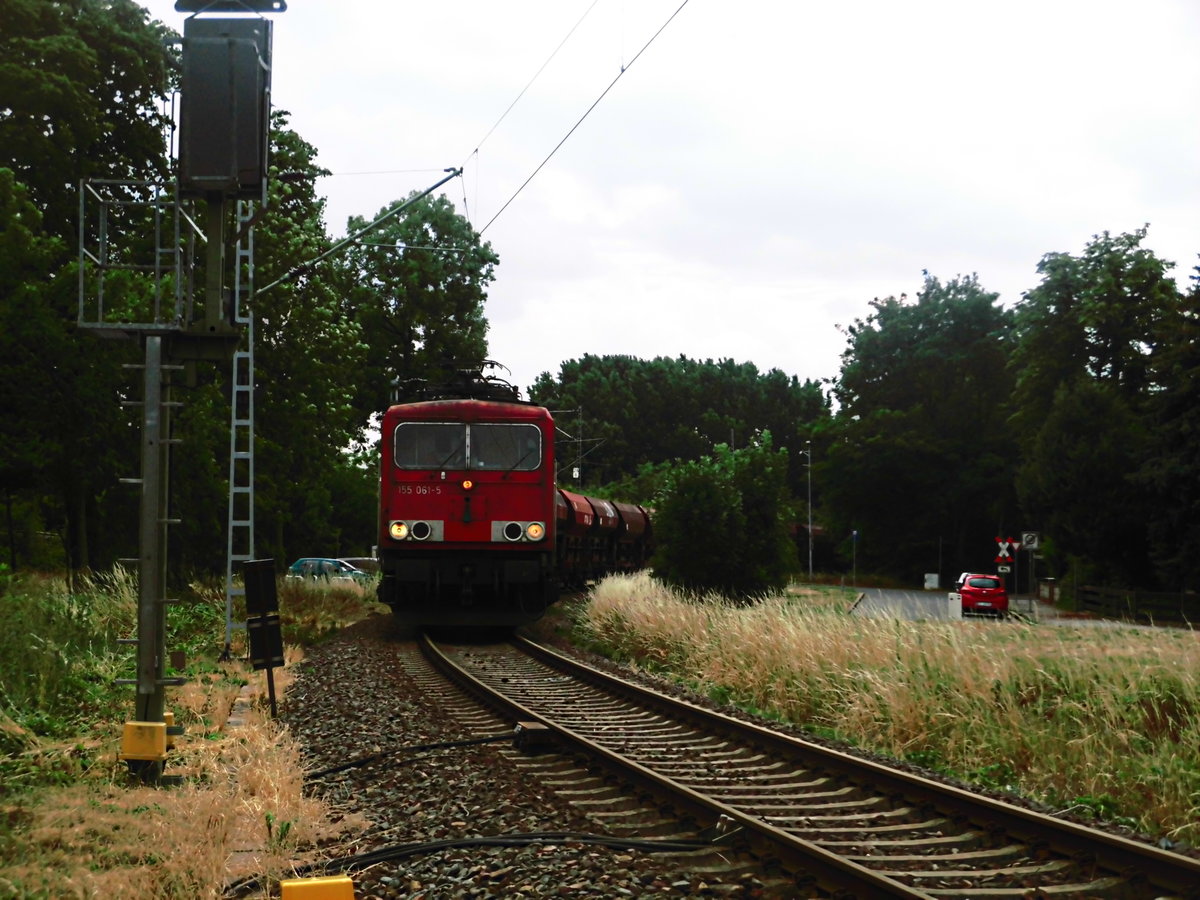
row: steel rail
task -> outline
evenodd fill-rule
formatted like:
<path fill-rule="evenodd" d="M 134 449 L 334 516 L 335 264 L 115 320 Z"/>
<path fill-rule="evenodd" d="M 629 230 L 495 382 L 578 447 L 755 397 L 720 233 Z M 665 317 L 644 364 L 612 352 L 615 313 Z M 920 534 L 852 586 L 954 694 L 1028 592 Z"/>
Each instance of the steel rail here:
<path fill-rule="evenodd" d="M 1122 877 L 1143 878 L 1155 886 L 1188 897 L 1200 897 L 1200 860 L 1025 808 L 774 731 L 682 700 L 608 674 L 525 638 L 514 637 L 513 644 L 536 659 L 602 689 L 635 699 L 638 703 L 701 726 L 730 731 L 763 748 L 802 757 L 805 763 L 845 774 L 848 778 L 882 792 L 897 794 L 985 828 L 999 828 L 1024 841 L 1069 856 L 1092 855 L 1100 867 Z"/>
<path fill-rule="evenodd" d="M 471 694 L 519 722 L 535 722 L 551 730 L 563 746 L 591 757 L 601 759 L 632 782 L 668 800 L 709 827 L 723 822 L 735 822 L 742 827 L 744 837 L 758 855 L 778 858 L 788 869 L 801 877 L 811 877 L 818 883 L 864 897 L 888 897 L 930 900 L 935 896 L 906 885 L 769 824 L 756 817 L 706 796 L 598 744 L 584 736 L 489 688 L 458 665 L 427 636 L 422 636 L 421 647 L 435 666 Z"/>

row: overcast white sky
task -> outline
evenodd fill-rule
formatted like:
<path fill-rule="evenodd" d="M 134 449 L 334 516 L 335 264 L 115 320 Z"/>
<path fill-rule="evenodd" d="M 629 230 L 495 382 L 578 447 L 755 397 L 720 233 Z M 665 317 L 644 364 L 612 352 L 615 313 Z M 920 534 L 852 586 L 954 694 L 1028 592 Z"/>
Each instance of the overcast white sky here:
<path fill-rule="evenodd" d="M 846 339 L 836 328 L 868 315 L 871 298 L 919 291 L 924 268 L 944 281 L 973 272 L 1009 306 L 1038 283 L 1036 264 L 1046 252 L 1080 253 L 1093 233 L 1150 227 L 1146 246 L 1173 262 L 1182 284 L 1200 254 L 1200 8 L 1194 0 L 1073 0 L 796 2 L 792 0 L 690 0 L 635 62 L 638 53 L 684 0 L 293 0 L 274 20 L 273 105 L 291 112 L 290 126 L 319 150 L 318 162 L 335 173 L 320 182 L 332 234 L 341 235 L 351 214 L 371 218 L 384 206 L 441 178 L 446 167 L 465 166 L 464 176 L 443 189 L 501 257 L 486 309 L 491 357 L 507 365 L 520 388 L 584 353 L 731 359 L 813 380 L 836 376 Z M 552 159 L 491 225 L 487 225 L 623 68 L 627 70 Z M 170 0 L 151 0 L 151 15 L 182 31 L 184 17 Z M 495 124 L 573 28 L 574 32 L 503 120 Z"/>

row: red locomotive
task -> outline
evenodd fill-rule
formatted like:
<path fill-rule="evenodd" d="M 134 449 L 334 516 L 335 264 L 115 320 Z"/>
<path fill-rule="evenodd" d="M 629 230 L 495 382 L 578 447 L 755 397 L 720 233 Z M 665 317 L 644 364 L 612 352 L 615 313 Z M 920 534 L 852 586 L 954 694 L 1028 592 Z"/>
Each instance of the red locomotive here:
<path fill-rule="evenodd" d="M 510 627 L 536 620 L 557 599 L 561 585 L 579 585 L 609 572 L 641 568 L 648 562 L 652 534 L 650 517 L 644 507 L 589 498 L 557 488 L 555 472 L 555 426 L 549 410 L 520 400 L 516 389 L 500 379 L 468 371 L 450 385 L 425 391 L 421 400 L 391 406 L 383 418 L 378 556 L 381 570 L 379 596 L 402 624 L 416 626 Z"/>

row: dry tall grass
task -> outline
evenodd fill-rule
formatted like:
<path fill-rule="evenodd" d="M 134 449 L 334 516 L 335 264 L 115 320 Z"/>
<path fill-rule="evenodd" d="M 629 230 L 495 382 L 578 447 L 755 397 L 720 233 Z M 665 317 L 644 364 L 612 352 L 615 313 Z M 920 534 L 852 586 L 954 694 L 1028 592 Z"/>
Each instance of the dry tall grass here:
<path fill-rule="evenodd" d="M 149 787 L 133 783 L 116 757 L 118 737 L 115 727 L 101 764 L 74 785 L 42 791 L 35 800 L 6 807 L 4 814 L 19 817 L 20 846 L 8 846 L 0 858 L 0 897 L 100 898 L 118 896 L 136 900 L 177 900 L 221 897 L 223 884 L 243 876 L 266 875 L 270 882 L 290 875 L 298 863 L 308 860 L 321 841 L 353 825 L 345 822 L 334 828 L 321 802 L 304 796 L 299 748 L 284 728 L 271 720 L 257 689 L 237 702 L 238 725 L 225 725 L 238 692 L 235 679 L 185 689 L 171 706 L 189 731 L 169 757 L 168 773 L 183 778 L 176 786 Z M 62 748 L 42 747 L 40 753 L 63 752 Z M 276 682 L 282 692 L 288 679 L 281 677 Z"/>
<path fill-rule="evenodd" d="M 171 770 L 185 774 L 184 784 L 173 787 L 132 786 L 115 770 L 109 778 L 48 792 L 36 806 L 22 809 L 27 817 L 24 847 L 0 868 L 0 896 L 98 898 L 115 896 L 169 900 L 221 897 L 221 885 L 238 877 L 265 874 L 272 881 L 292 874 L 294 863 L 308 858 L 318 842 L 334 833 L 321 804 L 301 794 L 302 773 L 295 744 L 282 729 L 263 721 L 241 725 L 236 736 L 192 750 Z"/>
<path fill-rule="evenodd" d="M 1200 639 L 1194 631 L 1138 628 L 1073 629 L 1015 623 L 915 622 L 848 616 L 845 604 L 815 591 L 793 591 L 747 608 L 676 596 L 645 575 L 603 581 L 582 613 L 582 625 L 614 655 L 670 675 L 731 702 L 892 755 L 935 767 L 987 784 L 1017 790 L 1058 807 L 1123 819 L 1150 833 L 1194 844 L 1200 841 Z"/>
<path fill-rule="evenodd" d="M 123 720 L 91 721 L 87 731 L 69 740 L 36 739 L 24 732 L 17 750 L 24 768 L 64 770 L 63 760 L 73 756 L 90 761 L 56 786 L 0 792 L 0 898 L 100 898 L 120 896 L 129 900 L 189 900 L 221 897 L 223 885 L 242 877 L 265 876 L 264 884 L 273 884 L 316 856 L 319 844 L 363 824 L 347 819 L 334 826 L 321 802 L 305 796 L 299 747 L 284 728 L 271 719 L 265 696 L 265 673 L 252 671 L 245 661 L 234 661 L 203 663 L 186 685 L 168 691 L 168 705 L 187 732 L 168 755 L 166 774 L 183 779 L 175 786 L 147 787 L 130 780 L 125 764 L 117 759 Z M 281 610 L 289 640 L 285 667 L 273 671 L 277 695 L 284 702 L 292 668 L 303 656 L 296 637 L 324 634 L 361 617 L 373 608 L 370 596 L 357 587 L 309 589 L 280 583 Z M 111 597 L 113 632 L 129 628 L 129 586 L 116 571 L 101 586 Z"/>

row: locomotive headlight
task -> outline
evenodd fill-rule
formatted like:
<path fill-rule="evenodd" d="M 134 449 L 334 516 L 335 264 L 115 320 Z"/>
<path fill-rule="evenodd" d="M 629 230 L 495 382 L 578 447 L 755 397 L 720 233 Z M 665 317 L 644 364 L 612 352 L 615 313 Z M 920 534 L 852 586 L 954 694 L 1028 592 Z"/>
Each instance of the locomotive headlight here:
<path fill-rule="evenodd" d="M 462 481 L 461 486 L 463 490 L 468 491 L 472 489 L 474 485 L 472 480 L 467 479 Z"/>
<path fill-rule="evenodd" d="M 400 521 L 392 521 L 389 526 L 389 533 L 392 538 L 396 540 L 404 540 L 408 537 L 409 531 L 407 523 Z"/>
<path fill-rule="evenodd" d="M 510 521 L 496 520 L 491 523 L 491 540 L 495 542 L 521 543 L 526 542 L 536 542 L 544 540 L 546 536 L 546 523 L 538 521 Z M 414 523 L 414 536 L 416 527 Z"/>

